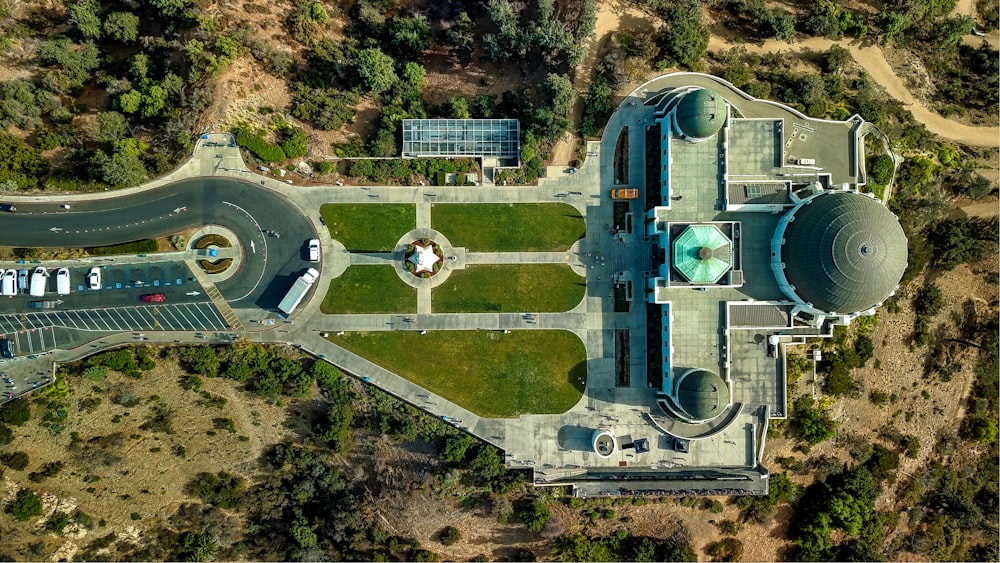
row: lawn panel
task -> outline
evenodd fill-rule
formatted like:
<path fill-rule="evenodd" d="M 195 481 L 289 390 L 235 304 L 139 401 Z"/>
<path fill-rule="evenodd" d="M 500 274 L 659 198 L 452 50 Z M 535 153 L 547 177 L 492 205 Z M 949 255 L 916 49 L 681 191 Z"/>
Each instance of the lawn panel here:
<path fill-rule="evenodd" d="M 432 310 L 436 313 L 518 312 L 566 312 L 578 305 L 584 296 L 586 288 L 585 278 L 576 274 L 567 264 L 511 264 L 507 265 L 472 265 L 463 270 L 453 271 L 446 282 L 432 291 Z"/>
<path fill-rule="evenodd" d="M 415 205 L 409 204 L 323 204 L 320 211 L 332 238 L 342 243 L 348 251 L 365 252 L 391 252 L 404 234 L 416 227 L 416 212 Z"/>
<path fill-rule="evenodd" d="M 576 335 L 568 331 L 550 330 L 512 331 L 506 335 L 499 331 L 472 330 L 468 331 L 432 331 L 422 335 L 418 331 L 355 332 L 340 336 L 330 336 L 329 340 L 481 416 L 495 418 L 515 417 L 521 414 L 556 414 L 565 412 L 579 401 L 583 391 L 587 368 L 585 346 Z"/>
<path fill-rule="evenodd" d="M 407 285 L 401 280 L 393 267 L 386 265 L 357 265 L 348 267 L 344 274 L 332 280 L 322 303 L 321 310 L 324 314 L 415 313 L 417 309 L 417 296 L 416 289 Z"/>
<path fill-rule="evenodd" d="M 431 211 L 432 227 L 443 234 L 455 247 L 464 247 L 470 252 L 547 251 L 560 251 L 569 249 L 572 244 L 585 235 L 585 226 L 583 218 L 577 210 L 570 205 L 559 203 L 539 204 L 436 204 Z"/>

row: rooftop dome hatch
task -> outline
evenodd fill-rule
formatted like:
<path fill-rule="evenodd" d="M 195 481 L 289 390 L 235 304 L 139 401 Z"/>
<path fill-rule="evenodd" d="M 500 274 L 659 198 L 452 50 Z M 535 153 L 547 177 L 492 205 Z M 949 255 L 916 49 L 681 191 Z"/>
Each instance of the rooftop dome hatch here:
<path fill-rule="evenodd" d="M 824 194 L 793 210 L 794 219 L 785 226 L 781 256 L 785 276 L 799 298 L 821 311 L 832 313 L 848 314 L 866 311 L 884 301 L 895 290 L 907 265 L 907 239 L 895 215 L 877 200 L 854 192 Z"/>
<path fill-rule="evenodd" d="M 702 139 L 710 137 L 718 132 L 724 125 L 727 114 L 726 107 L 722 97 L 712 90 L 698 88 L 683 95 L 676 108 L 676 123 L 682 134 L 691 138 Z"/>
<path fill-rule="evenodd" d="M 728 405 L 729 399 L 728 387 L 723 379 L 716 373 L 702 369 L 697 369 L 689 372 L 682 377 L 677 386 L 676 399 L 678 406 L 691 416 L 693 420 L 710 420 L 723 413 Z"/>
<path fill-rule="evenodd" d="M 689 225 L 672 243 L 672 264 L 681 275 L 691 283 L 702 284 L 716 283 L 723 275 L 731 269 L 732 255 L 731 240 L 714 225 Z"/>

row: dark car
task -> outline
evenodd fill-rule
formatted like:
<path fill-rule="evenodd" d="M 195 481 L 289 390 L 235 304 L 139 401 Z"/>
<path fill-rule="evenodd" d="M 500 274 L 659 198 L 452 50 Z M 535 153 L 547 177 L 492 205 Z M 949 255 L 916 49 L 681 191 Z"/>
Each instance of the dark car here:
<path fill-rule="evenodd" d="M 140 297 L 141 301 L 149 303 L 161 303 L 165 301 L 165 295 L 161 293 L 156 293 L 154 294 L 145 294 Z"/>
<path fill-rule="evenodd" d="M 14 358 L 14 353 L 12 343 L 9 339 L 0 339 L 0 355 L 4 358 Z"/>
<path fill-rule="evenodd" d="M 0 204 L 0 211 L 7 212 L 15 212 L 16 210 L 16 206 L 12 204 Z"/>

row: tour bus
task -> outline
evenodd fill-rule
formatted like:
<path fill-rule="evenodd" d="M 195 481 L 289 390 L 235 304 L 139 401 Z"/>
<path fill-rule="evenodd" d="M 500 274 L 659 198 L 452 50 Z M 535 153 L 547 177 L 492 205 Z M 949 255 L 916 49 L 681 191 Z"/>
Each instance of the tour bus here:
<path fill-rule="evenodd" d="M 32 271 L 29 287 L 29 294 L 33 297 L 43 297 L 46 291 L 47 279 L 49 275 L 45 267 L 39 266 Z"/>

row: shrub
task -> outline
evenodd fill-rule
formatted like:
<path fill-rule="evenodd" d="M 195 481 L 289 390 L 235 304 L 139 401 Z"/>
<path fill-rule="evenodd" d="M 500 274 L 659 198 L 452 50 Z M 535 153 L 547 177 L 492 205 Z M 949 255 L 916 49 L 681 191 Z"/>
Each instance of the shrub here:
<path fill-rule="evenodd" d="M 194 477 L 184 488 L 185 493 L 200 498 L 203 502 L 227 509 L 236 507 L 245 490 L 245 480 L 241 477 L 224 472 L 220 472 L 216 475 L 202 471 Z"/>
<path fill-rule="evenodd" d="M 0 421 L 17 426 L 21 426 L 27 422 L 30 418 L 30 405 L 26 399 L 22 398 L 18 398 L 4 405 L 0 410 Z"/>
<path fill-rule="evenodd" d="M 23 470 L 29 465 L 29 457 L 27 453 L 20 451 L 11 452 L 0 455 L 0 462 L 10 468 L 16 470 Z"/>
<path fill-rule="evenodd" d="M 266 142 L 261 136 L 243 127 L 235 128 L 237 136 L 237 144 L 248 151 L 260 160 L 267 162 L 280 162 L 286 160 L 287 156 L 281 146 Z"/>
<path fill-rule="evenodd" d="M 461 540 L 462 536 L 460 531 L 456 528 L 452 526 L 446 526 L 439 534 L 439 540 L 443 545 L 448 546 L 453 545 Z"/>
<path fill-rule="evenodd" d="M 527 499 L 521 503 L 517 513 L 518 518 L 520 518 L 528 530 L 534 532 L 540 532 L 551 516 L 549 512 L 541 501 L 537 499 L 532 501 Z"/>
<path fill-rule="evenodd" d="M 65 512 L 57 511 L 46 521 L 45 528 L 46 530 L 57 534 L 61 534 L 65 528 L 70 522 L 70 515 Z"/>
<path fill-rule="evenodd" d="M 38 495 L 29 489 L 20 489 L 17 493 L 13 501 L 8 504 L 5 511 L 14 516 L 17 520 L 24 521 L 42 515 L 42 505 L 41 500 Z"/>
<path fill-rule="evenodd" d="M 10 444 L 13 440 L 13 434 L 9 427 L 5 424 L 0 424 L 0 445 L 5 445 Z"/>
<path fill-rule="evenodd" d="M 793 412 L 793 426 L 801 437 L 810 445 L 815 445 L 832 437 L 836 432 L 837 424 L 824 412 L 816 408 L 814 399 L 808 395 L 804 395 L 795 401 Z"/>
<path fill-rule="evenodd" d="M 157 241 L 149 239 L 142 240 L 116 245 L 97 247 L 91 247 L 86 249 L 88 254 L 96 256 L 107 256 L 158 252 L 159 248 Z"/>
<path fill-rule="evenodd" d="M 730 562 L 735 561 L 741 561 L 743 554 L 743 544 L 738 538 L 728 537 L 706 546 L 705 552 L 712 557 L 714 561 Z"/>
<path fill-rule="evenodd" d="M 932 317 L 938 314 L 942 309 L 944 305 L 944 298 L 940 289 L 935 284 L 931 284 L 921 287 L 914 298 L 913 302 L 915 312 L 919 315 Z"/>

